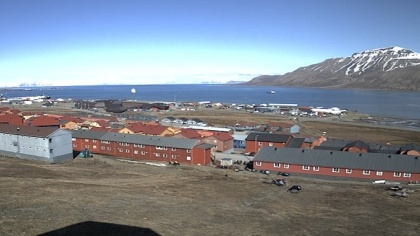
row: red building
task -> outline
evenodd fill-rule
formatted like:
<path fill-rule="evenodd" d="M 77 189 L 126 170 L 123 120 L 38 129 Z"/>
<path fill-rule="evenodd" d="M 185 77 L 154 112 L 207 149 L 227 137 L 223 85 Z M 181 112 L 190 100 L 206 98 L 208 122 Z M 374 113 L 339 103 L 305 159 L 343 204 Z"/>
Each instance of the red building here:
<path fill-rule="evenodd" d="M 131 134 L 125 134 L 109 132 L 98 132 L 87 130 L 78 130 L 73 132 L 73 149 L 77 151 L 81 151 L 87 148 L 93 153 L 107 155 L 117 157 L 134 159 L 138 158 L 144 160 L 169 162 L 170 161 L 177 161 L 181 163 L 201 165 L 206 165 L 211 163 L 212 155 L 211 150 L 214 145 L 204 144 L 198 140 L 167 137 L 152 136 Z"/>
<path fill-rule="evenodd" d="M 382 153 L 362 153 L 312 149 L 286 148 L 264 147 L 255 156 L 253 165 L 256 170 L 267 170 L 271 171 L 300 173 L 307 174 L 359 178 L 378 180 L 388 180 L 405 182 L 412 181 L 420 181 L 420 157 L 406 155 Z"/>

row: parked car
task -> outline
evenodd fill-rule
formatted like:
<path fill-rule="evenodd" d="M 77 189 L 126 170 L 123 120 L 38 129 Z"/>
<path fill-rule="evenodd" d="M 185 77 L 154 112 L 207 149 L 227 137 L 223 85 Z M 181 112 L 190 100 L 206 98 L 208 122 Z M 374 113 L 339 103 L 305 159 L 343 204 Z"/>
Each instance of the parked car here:
<path fill-rule="evenodd" d="M 294 193 L 299 193 L 301 189 L 301 186 L 299 185 L 294 185 L 288 189 L 289 192 Z"/>
<path fill-rule="evenodd" d="M 290 174 L 286 172 L 278 172 L 278 175 L 285 176 L 285 177 L 290 176 Z"/>

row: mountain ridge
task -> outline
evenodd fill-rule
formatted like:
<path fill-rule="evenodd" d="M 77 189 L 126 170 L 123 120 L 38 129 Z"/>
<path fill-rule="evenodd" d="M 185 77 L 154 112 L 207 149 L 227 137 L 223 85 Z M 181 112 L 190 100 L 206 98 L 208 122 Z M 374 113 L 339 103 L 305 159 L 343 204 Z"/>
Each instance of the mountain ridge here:
<path fill-rule="evenodd" d="M 354 53 L 349 57 L 333 58 L 327 59 L 319 63 L 299 68 L 292 72 L 287 73 L 283 75 L 260 75 L 243 84 L 246 85 L 287 86 L 302 87 L 343 88 L 374 89 L 405 90 L 420 90 L 420 54 L 405 48 L 394 46 L 395 47 L 382 48 L 363 51 L 358 53 Z"/>

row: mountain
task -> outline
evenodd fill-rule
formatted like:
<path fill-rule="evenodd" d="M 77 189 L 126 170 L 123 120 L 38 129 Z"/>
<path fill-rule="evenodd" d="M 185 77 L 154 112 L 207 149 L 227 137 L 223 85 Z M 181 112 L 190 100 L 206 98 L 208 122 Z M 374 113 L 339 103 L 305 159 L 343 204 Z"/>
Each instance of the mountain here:
<path fill-rule="evenodd" d="M 400 47 L 384 48 L 364 51 L 359 53 L 355 53 L 348 57 L 328 59 L 320 63 L 300 68 L 292 72 L 282 75 L 264 75 L 256 77 L 244 85 L 290 86 L 320 87 L 329 88 L 352 88 L 375 89 L 415 90 L 420 90 L 420 54 Z"/>

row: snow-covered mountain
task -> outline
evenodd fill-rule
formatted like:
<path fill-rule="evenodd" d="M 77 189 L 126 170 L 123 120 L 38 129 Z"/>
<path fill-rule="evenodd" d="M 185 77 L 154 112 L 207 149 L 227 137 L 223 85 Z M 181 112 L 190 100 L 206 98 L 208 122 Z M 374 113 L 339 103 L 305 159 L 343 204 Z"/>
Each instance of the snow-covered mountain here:
<path fill-rule="evenodd" d="M 391 47 L 387 48 L 375 49 L 356 53 L 348 57 L 328 59 L 320 63 L 300 68 L 290 73 L 280 76 L 260 76 L 253 79 L 246 84 L 259 85 L 302 86 L 315 87 L 359 88 L 374 89 L 389 89 L 412 90 L 420 90 L 420 54 L 400 47 Z"/>

